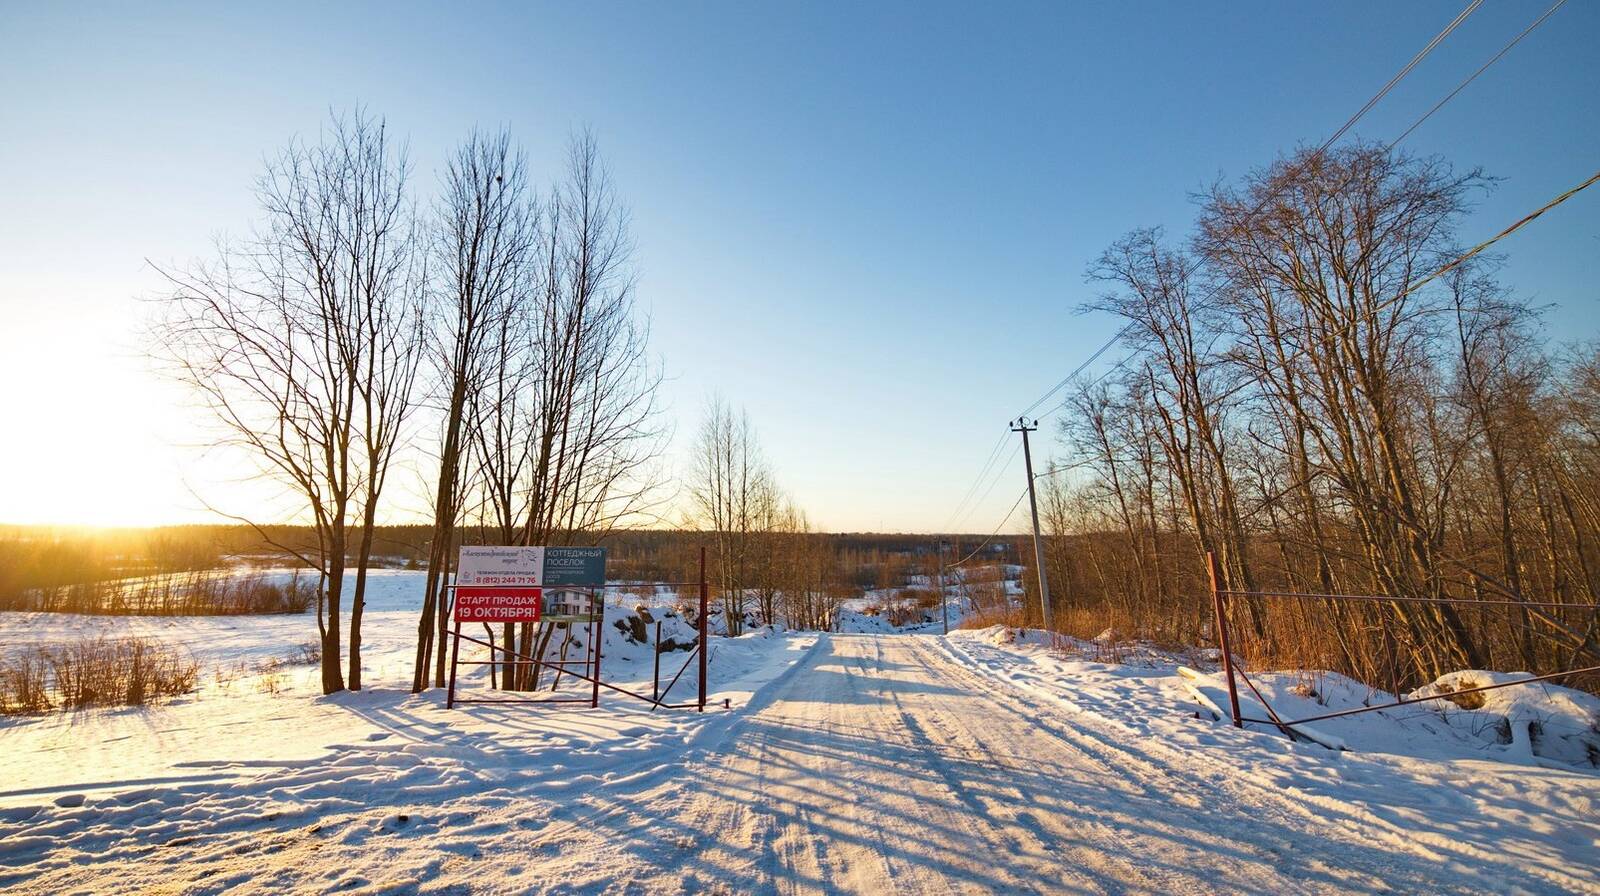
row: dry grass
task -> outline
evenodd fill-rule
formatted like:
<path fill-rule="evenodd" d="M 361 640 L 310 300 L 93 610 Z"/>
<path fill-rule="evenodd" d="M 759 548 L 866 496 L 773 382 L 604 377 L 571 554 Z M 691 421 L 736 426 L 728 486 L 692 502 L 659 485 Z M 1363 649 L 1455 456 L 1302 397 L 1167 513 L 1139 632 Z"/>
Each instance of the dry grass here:
<path fill-rule="evenodd" d="M 1448 682 L 1437 685 L 1444 699 L 1465 710 L 1476 710 L 1482 708 L 1487 702 L 1484 693 L 1476 691 L 1468 693 L 1452 693 L 1456 691 L 1468 690 L 1483 686 L 1481 683 L 1462 675 L 1453 688 Z"/>
<path fill-rule="evenodd" d="M 138 638 L 109 639 L 97 638 L 62 644 L 31 646 L 0 662 L 0 714 L 21 714 L 42 712 L 54 709 L 72 710 L 98 706 L 142 706 L 155 699 L 193 692 L 198 679 L 198 663 L 160 642 Z"/>
<path fill-rule="evenodd" d="M 964 629 L 980 629 L 998 625 L 1020 627 L 1022 623 L 1022 611 L 1017 608 L 985 608 L 968 615 L 958 624 L 957 628 Z"/>

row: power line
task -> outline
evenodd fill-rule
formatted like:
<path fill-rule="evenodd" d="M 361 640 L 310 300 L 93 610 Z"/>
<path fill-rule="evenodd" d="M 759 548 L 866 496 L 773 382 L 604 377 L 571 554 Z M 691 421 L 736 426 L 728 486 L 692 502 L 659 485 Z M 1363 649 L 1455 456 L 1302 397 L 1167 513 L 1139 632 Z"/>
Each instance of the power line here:
<path fill-rule="evenodd" d="M 1400 70 L 1323 143 L 1307 160 L 1307 165 L 1319 158 L 1383 99 L 1419 64 L 1481 5 L 1482 0 L 1472 0 L 1465 8 L 1438 33 Z M 1400 142 L 1435 112 L 1458 94 L 1480 74 L 1493 64 L 1563 4 L 1566 0 L 1557 0 L 1555 5 L 1514 39 L 1510 43 L 1419 119 L 1390 145 Z M 1126 326 L 1115 334 L 1086 360 L 1017 416 L 1027 416 L 1055 395 L 1127 333 L 1130 329 Z M 999 449 L 999 442 L 952 516 L 952 522 L 960 515 L 993 463 Z M 1457 261 L 1456 265 L 1521 226 L 1567 198 L 1563 196 Z M 1136 349 L 1116 365 L 1095 379 L 1096 383 L 1140 354 L 1142 350 Z M 1266 195 L 1245 218 L 1253 218 L 1272 197 Z M 1576 192 L 1593 183 L 1592 179 L 1567 194 Z M 1448 267 L 1427 279 L 1432 279 L 1447 271 Z M 980 499 L 972 508 L 981 504 L 984 499 Z M 993 492 L 993 482 L 988 491 Z M 1052 471 L 1042 475 L 1054 475 Z"/>
<path fill-rule="evenodd" d="M 1493 237 L 1480 243 L 1459 257 L 1413 284 L 1393 299 L 1389 300 L 1385 305 L 1399 302 L 1423 286 L 1456 268 L 1503 238 L 1511 234 L 1600 180 L 1600 170 L 1585 181 L 1559 195 L 1533 212 L 1525 216 Z"/>
<path fill-rule="evenodd" d="M 1012 465 L 1021 449 L 1019 444 L 1012 451 L 1003 464 L 995 470 L 994 477 L 982 494 L 960 519 L 955 522 L 954 526 L 962 525 L 987 499 Z"/>
<path fill-rule="evenodd" d="M 1079 374 L 1108 350 L 1127 333 L 1130 328 L 1126 327 L 1120 330 L 1076 368 L 1038 399 L 1020 413 L 1019 417 L 1028 415 L 1067 385 L 1071 380 Z"/>
<path fill-rule="evenodd" d="M 1085 382 L 1083 388 L 1087 389 L 1103 381 L 1126 365 L 1142 353 L 1145 349 L 1134 349 L 1115 364 Z M 1052 413 L 1064 406 L 1067 399 L 1063 399 L 1045 413 Z"/>
<path fill-rule="evenodd" d="M 948 568 L 958 567 L 974 557 L 990 543 L 1015 513 L 1021 502 L 1027 496 L 1028 492 L 1025 488 L 1019 495 L 1016 501 L 1006 515 L 995 528 L 976 549 L 956 563 L 952 564 Z"/>
<path fill-rule="evenodd" d="M 1557 0 L 1552 6 L 1517 35 L 1498 52 L 1464 80 L 1452 91 L 1437 103 L 1388 145 L 1393 147 L 1402 141 L 1463 90 L 1479 76 L 1503 57 L 1524 38 L 1564 5 L 1567 0 Z"/>
<path fill-rule="evenodd" d="M 1085 467 L 1097 462 L 1101 458 L 1088 458 L 1068 464 L 1055 465 L 1035 475 L 1034 480 L 1043 479 Z"/>
<path fill-rule="evenodd" d="M 973 481 L 946 522 L 943 531 L 950 531 L 957 519 L 967 507 L 968 503 L 977 492 L 983 480 L 988 474 L 995 461 L 999 456 L 1008 436 L 1008 432 L 1002 432 L 991 450 L 978 475 Z"/>
<path fill-rule="evenodd" d="M 1306 160 L 1305 164 L 1311 164 L 1318 159 L 1378 103 L 1425 58 L 1473 13 L 1484 0 L 1472 0 L 1469 4 L 1437 34 L 1398 72 L 1339 128 Z M 1069 381 L 1089 365 L 1129 331 L 1124 327 L 1086 361 L 1037 400 L 1021 412 L 1020 416 L 1027 416 L 1067 385 Z M 1246 220 L 1253 218 L 1272 197 L 1267 195 L 1246 216 Z M 1435 109 L 1447 102 L 1451 97 L 1446 97 Z M 1465 83 L 1456 89 L 1455 93 L 1466 87 Z M 1554 11 L 1553 7 L 1539 22 Z M 1426 114 L 1413 128 L 1427 118 Z M 1539 23 L 1535 22 L 1528 32 Z M 1520 35 L 1512 44 L 1521 39 Z M 1493 63 L 1493 59 L 1484 68 Z"/>
<path fill-rule="evenodd" d="M 1473 0 L 1437 34 L 1397 73 L 1354 114 L 1297 167 L 1308 167 L 1316 162 L 1369 111 L 1380 101 L 1447 37 L 1469 17 L 1481 4 L 1483 0 Z M 1280 187 L 1274 186 L 1272 190 L 1262 197 L 1241 220 L 1247 225 L 1270 201 L 1276 198 Z"/>
<path fill-rule="evenodd" d="M 1313 161 L 1330 147 L 1362 118 L 1372 108 L 1380 101 L 1451 33 L 1482 4 L 1482 0 L 1473 0 L 1466 7 L 1395 75 L 1324 143 L 1312 157 Z"/>

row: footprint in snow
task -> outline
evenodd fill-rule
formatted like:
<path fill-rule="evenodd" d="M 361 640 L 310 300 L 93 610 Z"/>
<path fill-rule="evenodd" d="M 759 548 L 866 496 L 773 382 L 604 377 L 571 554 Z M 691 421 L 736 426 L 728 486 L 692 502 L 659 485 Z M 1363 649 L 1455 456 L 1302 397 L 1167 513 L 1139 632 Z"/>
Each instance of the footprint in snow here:
<path fill-rule="evenodd" d="M 59 807 L 68 808 L 74 808 L 82 806 L 85 801 L 85 795 L 80 793 L 62 795 L 54 800 L 54 804 Z"/>

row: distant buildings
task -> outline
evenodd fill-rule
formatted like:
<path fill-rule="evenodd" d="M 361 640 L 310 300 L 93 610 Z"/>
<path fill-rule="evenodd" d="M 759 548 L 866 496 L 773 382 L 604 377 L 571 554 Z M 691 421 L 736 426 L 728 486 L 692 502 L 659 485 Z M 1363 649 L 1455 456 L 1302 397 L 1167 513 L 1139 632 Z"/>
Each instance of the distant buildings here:
<path fill-rule="evenodd" d="M 542 616 L 546 617 L 567 616 L 590 616 L 593 608 L 593 598 L 591 594 L 573 589 L 546 589 L 543 596 Z"/>

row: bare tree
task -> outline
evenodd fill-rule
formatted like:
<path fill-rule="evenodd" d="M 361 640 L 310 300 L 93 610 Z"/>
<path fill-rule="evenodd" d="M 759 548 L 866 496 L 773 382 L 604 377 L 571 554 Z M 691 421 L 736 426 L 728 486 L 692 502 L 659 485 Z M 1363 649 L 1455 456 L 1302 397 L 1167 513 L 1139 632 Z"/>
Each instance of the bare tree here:
<path fill-rule="evenodd" d="M 727 634 L 737 636 L 743 628 L 758 536 L 771 519 L 771 509 L 776 506 L 776 488 L 746 412 L 735 412 L 723 399 L 714 396 L 707 406 L 695 444 L 688 491 L 691 503 L 691 523 L 708 533 L 715 547 L 718 587 Z"/>
<path fill-rule="evenodd" d="M 1203 196 L 1196 236 L 1185 246 L 1144 229 L 1114 243 L 1089 272 L 1112 288 L 1092 306 L 1125 319 L 1141 363 L 1077 393 L 1063 439 L 1087 472 L 1087 482 L 1047 493 L 1047 517 L 1074 548 L 1051 558 L 1086 601 L 1167 637 L 1185 638 L 1208 611 L 1191 596 L 1204 588 L 1203 551 L 1219 554 L 1224 588 L 1395 596 L 1393 601 L 1244 602 L 1254 622 L 1243 649 L 1305 668 L 1335 668 L 1395 687 L 1466 666 L 1562 670 L 1600 657 L 1600 465 L 1600 398 L 1591 349 L 1557 360 L 1539 342 L 1536 311 L 1493 281 L 1494 261 L 1480 256 L 1462 265 L 1453 230 L 1488 177 L 1379 146 L 1356 144 L 1326 152 L 1305 150 Z M 1492 599 L 1468 611 L 1440 600 Z"/>
<path fill-rule="evenodd" d="M 536 243 L 509 294 L 508 307 L 486 334 L 488 373 L 465 400 L 475 485 L 489 531 L 505 544 L 570 544 L 574 538 L 598 539 L 632 519 L 648 514 L 660 500 L 658 461 L 665 434 L 656 395 L 661 375 L 649 352 L 649 330 L 636 311 L 629 218 L 602 163 L 593 137 L 584 133 L 571 142 L 566 175 L 543 203 Z M 515 642 L 522 653 L 534 651 L 534 628 L 523 625 Z M 530 669 L 523 679 L 512 678 L 507 687 L 535 687 Z M 503 636 L 511 648 L 514 636 L 508 626 Z M 551 633 L 542 633 L 540 651 Z"/>
<path fill-rule="evenodd" d="M 374 528 L 385 482 L 410 410 L 419 343 L 417 267 L 413 216 L 406 198 L 407 158 L 390 140 L 385 123 L 359 112 L 347 118 L 335 117 L 317 146 L 293 143 L 268 166 L 257 189 L 265 219 L 251 240 L 236 246 L 220 245 L 218 262 L 167 275 L 175 287 L 158 328 L 160 351 L 216 415 L 230 443 L 244 447 L 260 462 L 265 473 L 299 496 L 318 539 L 315 553 L 292 550 L 301 561 L 318 570 L 323 589 L 318 604 L 324 692 L 343 690 L 340 614 L 349 554 L 355 548 L 357 571 L 350 624 L 350 687 L 360 687 L 360 623 Z"/>
<path fill-rule="evenodd" d="M 434 379 L 439 401 L 439 467 L 434 490 L 434 516 L 422 612 L 420 616 L 413 692 L 427 688 L 429 656 L 433 653 L 435 685 L 444 684 L 446 650 L 442 632 L 447 624 L 445 590 L 470 466 L 465 463 L 473 434 L 467 431 L 469 402 L 480 402 L 490 383 L 505 385 L 507 377 L 499 375 L 509 332 L 518 333 L 516 313 L 519 300 L 525 300 L 539 242 L 539 208 L 523 153 L 513 146 L 508 132 L 472 135 L 454 152 L 442 178 L 442 195 L 436 206 L 432 251 L 436 276 L 430 331 Z"/>

